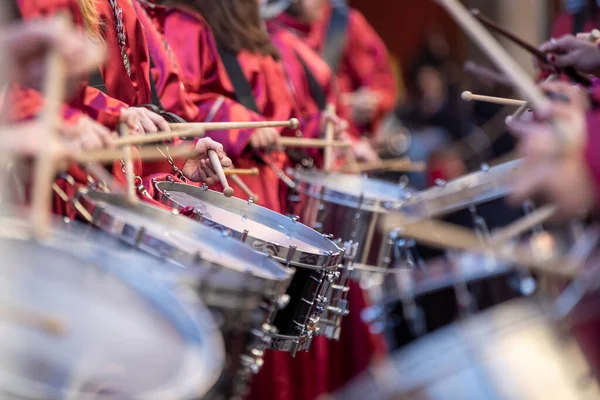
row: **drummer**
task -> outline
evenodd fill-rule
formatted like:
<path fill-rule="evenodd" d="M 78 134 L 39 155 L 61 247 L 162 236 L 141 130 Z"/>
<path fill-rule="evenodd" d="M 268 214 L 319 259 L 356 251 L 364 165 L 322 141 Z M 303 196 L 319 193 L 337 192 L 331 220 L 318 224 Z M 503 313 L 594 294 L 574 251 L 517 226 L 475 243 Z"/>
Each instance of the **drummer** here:
<path fill-rule="evenodd" d="M 138 21 L 133 4 L 127 1 L 118 4 L 113 0 L 98 2 L 87 0 L 77 2 L 73 0 L 46 0 L 42 1 L 20 0 L 18 4 L 25 19 L 29 19 L 53 14 L 61 10 L 66 10 L 72 13 L 77 24 L 84 27 L 87 35 L 92 41 L 106 46 L 108 55 L 107 60 L 95 74 L 95 80 L 99 78 L 103 91 L 84 84 L 70 104 L 74 108 L 87 114 L 92 118 L 112 129 L 120 123 L 126 124 L 132 134 L 146 134 L 169 130 L 169 126 L 162 116 L 137 105 L 152 102 L 152 83 L 150 75 L 150 59 L 144 32 Z M 204 181 L 210 184 L 216 181 L 215 173 L 207 157 L 207 150 L 212 149 L 217 151 L 224 167 L 230 166 L 231 162 L 226 156 L 221 145 L 208 138 L 198 140 L 194 155 L 187 160 L 166 160 L 150 163 L 135 162 L 135 174 L 142 177 L 158 172 L 182 176 L 194 181 Z M 19 108 L 33 115 L 40 108 L 31 105 L 40 104 L 39 96 L 32 95 L 29 91 L 19 90 L 16 95 L 20 98 Z M 86 182 L 84 173 L 79 168 L 73 167 L 68 171 L 81 183 Z M 112 172 L 118 180 L 124 180 L 121 164 L 116 162 Z M 72 194 L 73 189 L 62 182 L 63 189 Z M 21 119 L 30 116 L 21 114 Z"/>
<path fill-rule="evenodd" d="M 350 132 L 358 139 L 362 136 L 370 136 L 377 132 L 382 119 L 393 110 L 397 97 L 397 86 L 390 66 L 389 53 L 383 41 L 358 10 L 338 5 L 333 0 L 271 0 L 275 2 L 291 4 L 277 19 L 300 36 L 303 40 L 324 57 L 337 76 L 344 101 L 349 106 L 342 109 L 340 115 L 348 120 L 351 124 Z M 358 158 L 367 161 L 377 161 L 378 157 L 368 141 L 362 140 L 353 147 Z M 332 37 L 336 34 L 342 35 L 344 39 L 341 46 L 331 45 Z M 329 30 L 335 14 L 337 28 Z M 330 37 L 327 32 L 335 32 Z"/>
<path fill-rule="evenodd" d="M 49 51 L 58 51 L 68 64 L 74 66 L 67 71 L 70 80 L 78 80 L 93 70 L 97 64 L 102 61 L 102 53 L 98 47 L 91 46 L 84 36 L 74 31 L 64 34 L 58 30 L 55 22 L 42 20 L 16 24 L 2 28 L 0 35 L 2 46 L 7 55 L 4 59 L 3 71 L 5 75 L 3 79 L 18 84 L 26 84 L 34 88 L 40 88 L 42 84 L 42 73 L 44 69 L 45 58 Z M 65 140 L 66 151 L 91 150 L 110 144 L 111 140 L 110 131 L 103 126 L 81 116 L 74 124 L 65 124 L 61 126 L 60 133 Z M 39 151 L 39 134 L 45 129 L 34 124 L 29 124 L 18 129 L 19 143 L 15 143 L 16 147 L 10 147 L 13 151 L 27 155 L 33 155 Z M 14 131 L 4 132 L 3 145 L 12 142 L 9 137 L 14 137 Z"/>

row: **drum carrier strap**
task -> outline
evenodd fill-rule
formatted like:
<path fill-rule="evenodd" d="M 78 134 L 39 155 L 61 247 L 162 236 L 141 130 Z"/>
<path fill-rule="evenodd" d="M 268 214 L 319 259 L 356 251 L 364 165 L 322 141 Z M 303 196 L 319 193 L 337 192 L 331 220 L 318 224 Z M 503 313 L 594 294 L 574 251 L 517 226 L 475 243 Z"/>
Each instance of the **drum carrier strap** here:
<path fill-rule="evenodd" d="M 249 83 L 244 74 L 236 54 L 228 50 L 222 45 L 217 42 L 217 47 L 222 61 L 234 89 L 236 98 L 238 102 L 248 109 L 262 116 L 257 104 L 256 100 Z M 269 155 L 265 154 L 260 155 L 256 154 L 259 161 L 268 165 L 275 170 L 280 179 L 290 186 L 289 180 L 280 169 L 276 167 Z M 287 153 L 292 162 L 297 163 L 302 163 L 307 157 L 306 152 L 295 149 L 291 151 L 289 149 Z"/>
<path fill-rule="evenodd" d="M 334 73 L 334 74 L 338 72 L 346 42 L 346 37 L 349 21 L 349 9 L 345 1 L 335 1 L 333 6 L 322 56 Z"/>

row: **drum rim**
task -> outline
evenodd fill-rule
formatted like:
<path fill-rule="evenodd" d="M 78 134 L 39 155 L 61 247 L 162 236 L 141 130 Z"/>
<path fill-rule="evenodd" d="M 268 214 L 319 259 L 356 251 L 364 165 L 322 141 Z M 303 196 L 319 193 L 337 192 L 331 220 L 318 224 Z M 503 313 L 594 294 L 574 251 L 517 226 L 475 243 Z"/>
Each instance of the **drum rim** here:
<path fill-rule="evenodd" d="M 210 314 L 202 302 L 197 303 L 194 310 L 199 313 L 192 313 L 173 292 L 139 269 L 121 265 L 117 262 L 123 255 L 105 248 L 106 243 L 98 244 L 71 231 L 84 230 L 86 226 L 75 221 L 63 221 L 61 226 L 57 223 L 58 219 L 54 219 L 51 226 L 52 234 L 49 239 L 42 241 L 33 241 L 27 234 L 28 222 L 18 218 L 2 216 L 0 232 L 0 241 L 20 241 L 63 253 L 70 258 L 84 261 L 82 265 L 97 268 L 112 275 L 144 302 L 148 307 L 156 312 L 176 330 L 182 339 L 187 344 L 179 374 L 168 382 L 148 393 L 142 393 L 143 398 L 160 400 L 168 397 L 191 398 L 204 389 L 206 393 L 216 382 L 222 370 L 225 360 L 223 340 L 214 322 L 210 320 Z M 42 383 L 0 372 L 0 379 L 14 379 L 18 381 L 14 388 L 10 384 L 2 390 L 20 394 L 22 390 L 24 396 L 36 398 L 28 389 L 27 383 L 47 390 L 47 386 Z M 64 243 L 65 238 L 72 244 L 84 244 L 105 253 L 108 257 L 91 259 L 81 252 L 70 252 L 58 243 Z M 186 371 L 191 376 L 184 381 L 174 384 L 170 383 L 185 376 Z M 88 397 L 76 391 L 72 393 L 84 399 Z M 203 319 L 208 324 L 201 324 L 201 314 Z M 142 257 L 150 257 L 144 253 Z M 160 299 L 155 297 L 160 294 Z M 68 225 L 69 229 L 63 229 Z"/>
<path fill-rule="evenodd" d="M 170 243 L 163 242 L 152 230 L 146 230 L 135 224 L 130 224 L 115 217 L 105 209 L 103 203 L 122 208 L 130 212 L 142 211 L 164 219 L 168 218 L 169 223 L 157 218 L 158 223 L 165 226 L 165 231 L 169 232 L 179 229 L 194 236 L 187 239 L 206 244 L 210 238 L 214 240 L 214 231 L 188 218 L 174 214 L 147 203 L 142 202 L 134 206 L 127 206 L 126 200 L 122 196 L 84 189 L 78 191 L 78 199 L 93 217 L 93 224 L 111 236 L 120 238 L 126 241 L 135 248 L 147 253 L 152 250 L 142 246 L 140 236 L 147 237 L 159 242 L 174 256 L 176 261 L 192 268 L 199 261 L 221 268 L 225 268 L 234 272 L 247 274 L 249 279 L 256 281 L 259 287 L 256 292 L 271 296 L 278 296 L 282 294 L 281 287 L 287 288 L 293 277 L 294 271 L 287 268 L 263 255 L 232 239 L 224 237 L 220 239 L 219 245 L 233 248 L 234 257 L 241 259 L 247 264 L 252 266 L 262 274 L 258 275 L 236 268 L 231 268 L 228 264 L 219 262 L 218 258 L 212 255 L 208 258 Z M 130 234 L 125 237 L 124 230 L 131 230 Z M 262 265 L 268 265 L 268 270 Z"/>
<path fill-rule="evenodd" d="M 153 183 L 160 195 L 160 201 L 164 204 L 182 209 L 185 207 L 169 198 L 168 192 L 180 192 L 191 196 L 200 201 L 207 201 L 197 196 L 201 194 L 218 198 L 221 203 L 207 202 L 212 205 L 222 208 L 220 204 L 235 204 L 252 210 L 247 215 L 255 215 L 266 220 L 280 220 L 294 227 L 306 236 L 314 236 L 324 245 L 308 244 L 316 248 L 323 248 L 326 244 L 330 249 L 323 249 L 321 253 L 303 250 L 299 248 L 292 252 L 289 247 L 276 243 L 263 240 L 255 236 L 250 231 L 246 236 L 246 241 L 254 250 L 259 251 L 263 249 L 268 252 L 271 257 L 281 263 L 285 263 L 294 267 L 321 270 L 335 270 L 343 260 L 345 250 L 341 248 L 334 242 L 315 230 L 288 217 L 256 204 L 236 198 L 226 198 L 220 193 L 207 188 L 167 181 Z M 232 233 L 234 237 L 240 239 L 245 235 L 243 231 L 233 229 L 229 227 L 222 227 Z M 277 223 L 269 224 L 256 221 L 275 230 Z M 217 221 L 202 218 L 220 226 Z M 287 260 L 290 253 L 293 253 L 291 259 Z M 310 260 L 316 257 L 315 262 Z M 331 255 L 322 253 L 329 252 Z"/>
<path fill-rule="evenodd" d="M 401 205 L 399 209 L 413 215 L 431 218 L 442 216 L 470 206 L 492 201 L 505 197 L 511 192 L 510 185 L 510 172 L 522 165 L 522 159 L 517 159 L 490 168 L 486 170 L 476 171 L 445 183 L 443 186 L 436 186 L 414 194 Z M 444 202 L 441 205 L 435 202 Z"/>
<path fill-rule="evenodd" d="M 373 178 L 363 178 L 371 181 L 390 186 L 390 189 L 401 191 L 401 194 L 398 199 L 387 199 L 381 200 L 375 195 L 368 194 L 368 195 L 344 192 L 339 190 L 328 187 L 327 182 L 317 182 L 303 174 L 308 173 L 325 175 L 330 176 L 346 176 L 355 178 L 355 175 L 334 173 L 324 173 L 319 171 L 289 168 L 287 172 L 291 175 L 296 183 L 296 191 L 313 198 L 334 204 L 362 210 L 380 213 L 386 213 L 388 210 L 397 208 L 401 206 L 409 195 L 414 192 L 408 188 L 400 188 L 396 184 L 379 179 Z M 299 182 L 307 186 L 307 190 L 302 190 Z M 319 187 L 318 191 L 314 187 Z"/>

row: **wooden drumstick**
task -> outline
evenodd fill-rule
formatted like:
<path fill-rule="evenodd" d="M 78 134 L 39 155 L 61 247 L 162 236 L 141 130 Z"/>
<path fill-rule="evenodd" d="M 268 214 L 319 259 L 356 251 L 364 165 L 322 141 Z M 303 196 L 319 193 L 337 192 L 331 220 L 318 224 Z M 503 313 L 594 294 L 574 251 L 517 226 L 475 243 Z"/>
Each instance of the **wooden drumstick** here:
<path fill-rule="evenodd" d="M 324 148 L 323 170 L 329 172 L 333 169 L 333 147 L 329 146 Z M 332 121 L 328 121 L 325 126 L 325 133 L 324 138 L 326 142 L 333 142 L 334 138 L 335 130 L 335 125 Z M 335 116 L 336 112 L 336 108 L 335 104 L 328 104 L 325 112 L 330 116 Z"/>
<path fill-rule="evenodd" d="M 485 16 L 477 9 L 472 9 L 471 13 L 476 19 L 490 29 L 503 36 L 532 54 L 542 62 L 547 63 L 546 54 L 541 51 L 537 48 L 527 43 L 516 36 Z M 591 86 L 591 81 L 589 79 L 578 72 L 572 67 L 567 67 L 561 69 L 564 74 L 568 76 L 573 81 L 585 86 Z"/>
<path fill-rule="evenodd" d="M 104 149 L 76 153 L 73 158 L 73 161 L 81 164 L 90 162 L 109 163 L 124 157 L 124 153 L 122 149 L 116 149 L 108 148 Z M 164 158 L 164 154 L 168 151 L 166 146 L 149 146 L 138 148 L 138 158 L 145 160 L 152 160 Z M 172 158 L 187 157 L 193 152 L 195 145 L 191 143 L 187 143 L 175 146 L 170 146 L 168 150 Z"/>
<path fill-rule="evenodd" d="M 377 162 L 358 163 L 354 165 L 347 165 L 340 169 L 341 172 L 358 173 L 380 170 L 389 170 L 405 172 L 423 172 L 426 168 L 426 164 L 421 162 L 413 162 L 407 157 L 385 160 Z"/>
<path fill-rule="evenodd" d="M 543 115 L 549 112 L 551 105 L 550 101 L 522 68 L 492 36 L 481 24 L 478 20 L 474 18 L 458 0 L 436 0 L 440 5 L 444 7 L 455 20 L 493 61 L 502 72 L 513 81 L 515 88 L 520 92 L 521 96 L 529 102 L 531 106 Z M 570 129 L 564 125 L 565 121 L 558 119 L 550 121 L 559 139 L 562 143 L 562 147 L 572 147 L 580 145 L 581 137 L 574 138 L 569 135 Z M 560 151 L 564 151 L 568 149 L 561 148 Z"/>
<path fill-rule="evenodd" d="M 468 102 L 475 101 L 491 103 L 510 106 L 526 106 L 528 102 L 521 100 L 513 99 L 496 97 L 481 95 L 474 94 L 469 91 L 464 91 L 461 96 L 463 100 Z"/>
<path fill-rule="evenodd" d="M 124 163 L 125 174 L 126 184 L 126 197 L 127 201 L 131 204 L 136 204 L 140 201 L 136 194 L 135 183 L 135 176 L 133 162 L 132 150 L 132 146 L 127 145 L 122 148 L 124 156 L 122 159 Z M 130 136 L 130 131 L 125 124 L 120 124 L 119 129 L 122 136 L 126 138 Z"/>
<path fill-rule="evenodd" d="M 40 239 L 46 237 L 49 230 L 48 226 L 50 221 L 52 198 L 52 191 L 51 186 L 55 176 L 56 165 L 54 158 L 55 147 L 58 146 L 57 133 L 61 122 L 60 111 L 62 102 L 65 96 L 67 69 L 67 65 L 57 50 L 51 50 L 47 57 L 44 93 L 45 103 L 39 117 L 41 125 L 48 128 L 48 133 L 40 138 L 40 152 L 35 163 L 34 181 L 33 185 L 31 218 L 34 237 Z M 56 17 L 58 28 L 64 30 L 69 26 L 68 15 L 60 14 Z"/>
<path fill-rule="evenodd" d="M 293 118 L 288 121 L 267 121 L 245 122 L 215 122 L 193 123 L 171 123 L 169 125 L 172 130 L 191 130 L 189 131 L 198 130 L 207 131 L 220 130 L 243 129 L 255 129 L 272 127 L 275 128 L 280 127 L 294 129 L 298 129 L 299 125 L 299 119 Z"/>
<path fill-rule="evenodd" d="M 260 200 L 259 196 L 252 192 L 252 191 L 238 175 L 231 175 L 229 179 L 242 189 L 241 190 L 250 198 L 252 198 L 253 202 L 257 204 L 260 204 Z"/>
<path fill-rule="evenodd" d="M 458 0 L 436 0 L 439 4 L 445 8 L 456 21 L 494 62 L 499 69 L 510 79 L 519 91 L 524 99 L 529 100 L 535 109 L 542 110 L 548 110 L 550 106 L 550 102 L 543 93 L 533 82 L 523 69 L 493 37 L 467 10 Z"/>
<path fill-rule="evenodd" d="M 308 148 L 316 148 L 339 147 L 343 148 L 346 147 L 351 147 L 351 143 L 344 141 L 329 141 L 322 139 L 299 138 L 295 137 L 279 137 L 279 144 L 285 147 Z"/>
<path fill-rule="evenodd" d="M 234 193 L 234 189 L 230 187 L 225 174 L 222 167 L 221 162 L 217 153 L 213 150 L 209 150 L 208 155 L 213 167 L 216 172 L 220 182 L 224 188 L 223 193 L 226 197 L 232 197 Z"/>
<path fill-rule="evenodd" d="M 53 336 L 62 336 L 66 334 L 67 330 L 66 324 L 61 320 L 36 313 L 27 310 L 5 305 L 0 305 L 0 320 L 8 321 L 15 324 L 42 331 Z"/>
<path fill-rule="evenodd" d="M 259 169 L 257 168 L 241 169 L 230 168 L 228 169 L 224 169 L 224 172 L 226 176 L 238 175 L 239 176 L 259 176 Z"/>
<path fill-rule="evenodd" d="M 574 271 L 566 271 L 561 268 L 568 260 L 562 257 L 549 260 L 540 260 L 528 249 L 519 247 L 501 246 L 493 246 L 484 242 L 471 230 L 448 223 L 435 220 L 417 220 L 405 215 L 398 231 L 401 236 L 406 236 L 428 245 L 441 248 L 452 248 L 471 252 L 486 253 L 490 252 L 496 257 L 539 271 L 569 277 L 573 277 Z"/>
<path fill-rule="evenodd" d="M 491 245 L 500 245 L 530 230 L 536 226 L 552 218 L 556 213 L 558 207 L 551 205 L 547 205 L 518 220 L 499 230 L 493 233 L 490 238 L 489 241 Z"/>

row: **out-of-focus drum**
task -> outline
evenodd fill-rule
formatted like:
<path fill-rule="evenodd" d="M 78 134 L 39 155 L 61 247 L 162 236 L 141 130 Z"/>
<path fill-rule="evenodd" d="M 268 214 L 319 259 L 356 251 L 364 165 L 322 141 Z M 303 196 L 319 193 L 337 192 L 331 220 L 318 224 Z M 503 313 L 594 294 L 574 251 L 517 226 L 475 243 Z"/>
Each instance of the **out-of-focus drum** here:
<path fill-rule="evenodd" d="M 227 368 L 215 388 L 204 398 L 213 399 L 237 399 L 246 396 L 250 379 L 262 367 L 264 350 L 270 346 L 271 337 L 275 329 L 270 323 L 283 301 L 292 277 L 292 271 L 236 241 L 218 234 L 213 230 L 182 216 L 175 210 L 171 212 L 143 203 L 132 205 L 120 196 L 95 191 L 80 191 L 79 200 L 91 214 L 94 225 L 136 248 L 170 262 L 161 266 L 144 268 L 154 277 L 176 286 L 184 283 L 193 287 L 202 300 L 211 310 L 220 324 L 226 342 Z"/>
<path fill-rule="evenodd" d="M 349 290 L 349 280 L 353 274 L 355 262 L 375 262 L 377 257 L 382 236 L 378 226 L 385 217 L 389 209 L 399 207 L 404 198 L 410 194 L 411 190 L 400 184 L 394 184 L 361 176 L 321 172 L 313 170 L 297 169 L 289 172 L 296 184 L 295 192 L 289 195 L 290 214 L 300 216 L 300 221 L 320 232 L 331 235 L 343 241 L 346 248 L 346 259 L 340 271 L 340 276 L 332 286 L 332 304 L 323 324 L 323 330 L 329 338 L 339 339 L 341 318 L 348 313 L 347 295 Z"/>
<path fill-rule="evenodd" d="M 137 266 L 159 266 L 160 262 L 146 255 L 127 249 L 113 239 L 85 225 L 55 221 L 48 240 L 31 241 L 27 222 L 11 217 L 0 217 L 0 251 L 3 261 L 0 267 L 1 302 L 0 331 L 0 397 L 31 399 L 194 399 L 207 393 L 216 381 L 223 367 L 224 357 L 222 337 L 208 310 L 198 303 L 193 307 L 139 270 Z M 31 322 L 40 318 L 51 318 L 56 329 L 48 330 Z"/>
<path fill-rule="evenodd" d="M 226 198 L 220 193 L 199 187 L 165 181 L 154 183 L 162 202 L 170 206 L 189 212 L 193 218 L 209 226 L 220 230 L 240 240 L 259 252 L 266 252 L 272 258 L 288 267 L 293 267 L 296 271 L 288 292 L 289 304 L 277 314 L 272 324 L 278 329 L 271 342 L 271 349 L 295 353 L 309 348 L 313 335 L 317 333 L 321 315 L 328 305 L 328 296 L 330 283 L 338 278 L 338 267 L 343 261 L 344 251 L 327 237 L 292 219 L 250 202 L 234 198 Z"/>
<path fill-rule="evenodd" d="M 600 398 L 600 389 L 597 381 L 590 376 L 590 369 L 581 349 L 570 336 L 556 326 L 546 311 L 544 305 L 531 299 L 506 303 L 458 324 L 447 327 L 420 340 L 397 352 L 386 362 L 376 365 L 350 385 L 331 398 L 347 400 L 362 399 L 384 400 L 417 399 L 440 400 L 521 399 L 591 400 Z"/>

